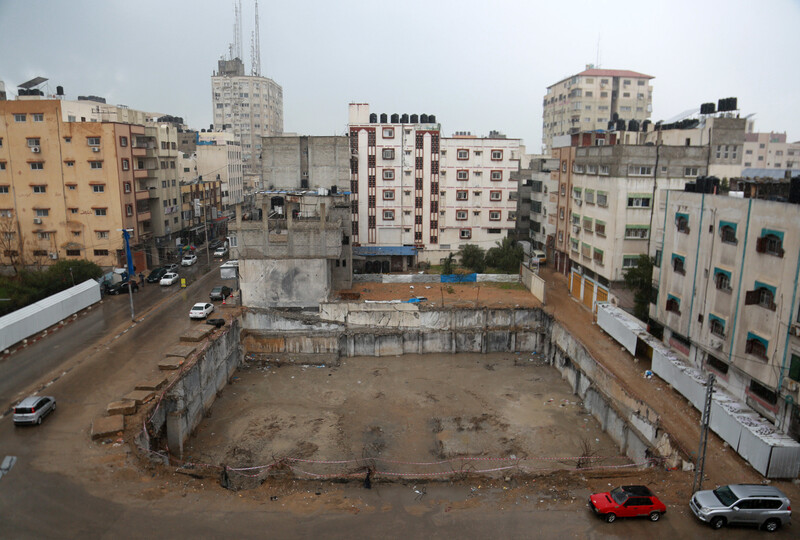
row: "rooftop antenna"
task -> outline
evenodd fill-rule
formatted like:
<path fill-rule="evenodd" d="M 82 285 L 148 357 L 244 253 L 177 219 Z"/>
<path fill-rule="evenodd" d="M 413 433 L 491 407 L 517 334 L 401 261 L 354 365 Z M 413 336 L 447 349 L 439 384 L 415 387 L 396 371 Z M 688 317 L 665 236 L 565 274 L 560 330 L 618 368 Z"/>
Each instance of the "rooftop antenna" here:
<path fill-rule="evenodd" d="M 242 59 L 242 36 L 241 7 L 241 0 L 236 0 L 234 7 L 235 16 L 234 29 L 234 41 L 232 49 L 232 57 Z"/>
<path fill-rule="evenodd" d="M 260 56 L 260 41 L 259 20 L 258 1 L 256 0 L 255 3 L 255 28 L 251 38 L 251 76 L 260 76 L 260 67 L 261 63 Z"/>

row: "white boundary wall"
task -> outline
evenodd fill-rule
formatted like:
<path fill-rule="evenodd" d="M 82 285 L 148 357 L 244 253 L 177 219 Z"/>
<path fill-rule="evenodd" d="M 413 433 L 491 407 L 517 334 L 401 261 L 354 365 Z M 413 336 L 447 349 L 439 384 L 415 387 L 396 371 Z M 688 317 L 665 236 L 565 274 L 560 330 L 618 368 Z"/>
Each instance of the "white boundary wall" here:
<path fill-rule="evenodd" d="M 98 282 L 90 279 L 80 284 L 53 295 L 0 318 L 0 350 L 5 350 L 12 345 L 40 332 L 95 303 L 101 300 L 100 288 Z"/>

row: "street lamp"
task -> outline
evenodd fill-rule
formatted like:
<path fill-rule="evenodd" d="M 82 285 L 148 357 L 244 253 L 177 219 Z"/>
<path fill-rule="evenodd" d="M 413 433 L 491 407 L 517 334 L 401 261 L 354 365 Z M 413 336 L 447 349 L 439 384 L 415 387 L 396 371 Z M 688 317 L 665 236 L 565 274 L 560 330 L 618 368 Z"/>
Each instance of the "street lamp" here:
<path fill-rule="evenodd" d="M 129 233 L 134 231 L 132 229 L 117 229 L 122 232 L 125 246 L 128 270 L 128 288 L 131 312 L 131 318 L 135 323 L 135 316 L 131 280 L 133 276 L 135 279 L 135 270 L 130 249 L 129 240 Z"/>

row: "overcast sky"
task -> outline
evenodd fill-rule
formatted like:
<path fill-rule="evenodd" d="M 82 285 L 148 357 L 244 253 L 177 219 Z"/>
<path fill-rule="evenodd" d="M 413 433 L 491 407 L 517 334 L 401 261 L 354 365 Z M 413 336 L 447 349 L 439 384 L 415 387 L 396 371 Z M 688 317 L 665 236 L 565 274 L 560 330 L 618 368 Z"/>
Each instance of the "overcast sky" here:
<path fill-rule="evenodd" d="M 703 102 L 736 96 L 743 115 L 756 113 L 756 130 L 786 132 L 790 141 L 800 139 L 800 70 L 795 62 L 800 42 L 800 2 L 794 0 L 547 1 L 471 0 L 304 0 L 260 2 L 261 72 L 284 87 L 284 131 L 310 135 L 345 134 L 348 102 L 368 102 L 373 112 L 435 114 L 446 135 L 462 130 L 485 136 L 492 129 L 523 139 L 530 153 L 541 149 L 542 100 L 548 86 L 598 60 L 601 68 L 634 70 L 654 76 L 653 120 L 668 119 Z M 50 92 L 63 85 L 69 100 L 90 93 L 136 109 L 182 116 L 196 130 L 212 123 L 210 77 L 233 39 L 233 0 L 0 0 L 0 76 L 9 94 L 15 94 L 17 85 L 38 75 L 49 78 Z M 255 0 L 242 0 L 244 61 L 249 74 Z"/>

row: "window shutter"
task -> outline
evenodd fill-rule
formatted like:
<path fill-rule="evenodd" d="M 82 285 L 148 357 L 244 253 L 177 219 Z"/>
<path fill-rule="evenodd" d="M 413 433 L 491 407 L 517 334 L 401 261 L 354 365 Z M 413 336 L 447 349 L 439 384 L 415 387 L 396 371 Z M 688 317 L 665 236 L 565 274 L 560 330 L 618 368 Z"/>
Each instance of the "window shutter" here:
<path fill-rule="evenodd" d="M 777 255 L 782 258 L 784 257 L 784 249 L 781 247 L 780 246 L 777 250 Z"/>
<path fill-rule="evenodd" d="M 759 304 L 759 299 L 760 293 L 757 289 L 753 291 L 747 291 L 745 297 L 745 305 Z"/>
<path fill-rule="evenodd" d="M 759 237 L 756 242 L 756 251 L 760 253 L 764 253 L 766 250 L 766 238 L 764 237 Z"/>
<path fill-rule="evenodd" d="M 752 353 L 753 344 L 753 340 L 751 339 L 752 340 L 747 340 L 745 350 L 746 353 Z"/>

